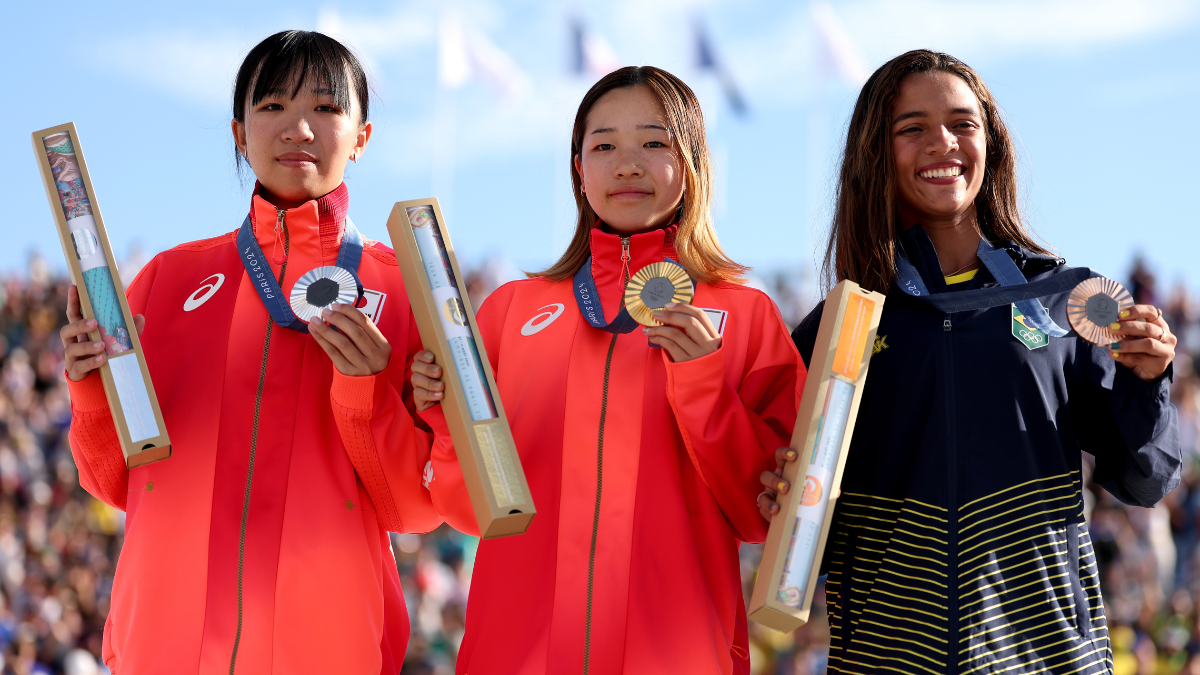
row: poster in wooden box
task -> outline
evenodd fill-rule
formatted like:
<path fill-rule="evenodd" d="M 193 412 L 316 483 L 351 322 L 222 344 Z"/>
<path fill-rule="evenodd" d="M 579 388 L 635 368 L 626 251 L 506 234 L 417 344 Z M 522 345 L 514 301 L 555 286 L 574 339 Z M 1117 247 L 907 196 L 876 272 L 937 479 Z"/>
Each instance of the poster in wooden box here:
<path fill-rule="evenodd" d="M 474 309 L 459 282 L 463 277 L 456 260 L 438 200 L 429 198 L 396 203 L 388 221 L 388 228 L 423 344 L 435 354 L 436 362 L 443 368 L 447 391 L 442 404 L 482 537 L 489 538 L 524 533 L 536 512 L 474 316 Z"/>
<path fill-rule="evenodd" d="M 83 317 L 97 321 L 98 329 L 88 335 L 92 340 L 103 343 L 106 360 L 99 370 L 126 462 L 131 469 L 171 457 L 171 445 L 149 374 L 138 334 L 120 280 L 102 216 L 95 198 L 95 192 L 74 124 L 68 123 L 34 132 L 32 138 L 34 151 L 73 281 L 77 288 Z"/>
<path fill-rule="evenodd" d="M 749 607 L 749 618 L 779 631 L 790 632 L 807 622 L 828 532 L 865 381 L 884 302 L 884 295 L 864 290 L 850 280 L 841 281 L 826 298 L 805 384 L 791 446 L 799 452 L 798 460 L 787 465 L 783 475 L 794 488 L 779 498 L 780 509 L 772 520 Z"/>

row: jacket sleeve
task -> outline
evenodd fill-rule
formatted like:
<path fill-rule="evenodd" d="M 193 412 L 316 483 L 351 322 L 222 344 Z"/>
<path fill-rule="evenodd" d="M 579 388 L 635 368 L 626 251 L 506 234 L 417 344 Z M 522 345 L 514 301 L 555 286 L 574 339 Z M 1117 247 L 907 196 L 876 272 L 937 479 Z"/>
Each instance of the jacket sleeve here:
<path fill-rule="evenodd" d="M 124 510 L 127 502 L 129 473 L 99 371 L 95 370 L 78 383 L 66 378 L 71 401 L 71 422 L 69 442 L 78 471 L 81 486 L 96 498 L 116 508 Z M 155 256 L 136 276 L 125 291 L 132 315 L 144 313 L 149 293 L 161 262 L 161 256 Z"/>
<path fill-rule="evenodd" d="M 71 424 L 69 434 L 69 443 L 78 471 L 81 486 L 100 501 L 122 510 L 126 509 L 129 473 L 98 369 L 77 383 L 67 378 L 71 402 Z"/>
<path fill-rule="evenodd" d="M 760 476 L 763 471 L 775 469 L 775 450 L 790 443 L 806 371 L 772 302 L 758 293 L 745 309 L 753 322 L 744 365 L 739 368 L 727 361 L 731 349 L 725 344 L 712 354 L 685 362 L 673 363 L 664 351 L 668 379 L 667 394 L 690 457 L 732 527 L 745 542 L 762 542 L 770 524 L 760 516 L 755 497 L 761 490 Z"/>
<path fill-rule="evenodd" d="M 1096 464 L 1093 479 L 1125 504 L 1152 507 L 1181 482 L 1182 458 L 1177 411 L 1170 401 L 1169 388 L 1173 373 L 1173 365 L 1160 377 L 1150 382 L 1144 381 L 1112 359 L 1105 348 L 1096 347 L 1079 340 L 1078 364 L 1085 370 L 1075 390 L 1070 392 L 1070 410 L 1076 436 L 1082 449 L 1095 456 Z"/>
<path fill-rule="evenodd" d="M 405 345 L 395 345 L 389 367 L 376 375 L 363 377 L 347 376 L 334 368 L 330 396 L 332 411 L 346 451 L 375 508 L 377 516 L 387 530 L 402 533 L 425 533 L 437 527 L 443 520 L 434 508 L 424 479 L 428 471 L 432 433 L 417 424 L 408 367 L 422 343 L 410 315 L 410 331 Z"/>
<path fill-rule="evenodd" d="M 442 406 L 438 404 L 419 414 L 433 430 L 435 437 L 431 453 L 432 457 L 430 491 L 435 506 L 448 524 L 463 533 L 479 537 L 480 532 Z M 514 289 L 513 284 L 508 284 L 491 293 L 480 307 L 476 319 L 492 371 L 499 384 L 500 374 L 498 356 L 500 352 L 500 338 L 504 320 L 512 300 Z M 500 392 L 493 392 L 494 397 Z"/>

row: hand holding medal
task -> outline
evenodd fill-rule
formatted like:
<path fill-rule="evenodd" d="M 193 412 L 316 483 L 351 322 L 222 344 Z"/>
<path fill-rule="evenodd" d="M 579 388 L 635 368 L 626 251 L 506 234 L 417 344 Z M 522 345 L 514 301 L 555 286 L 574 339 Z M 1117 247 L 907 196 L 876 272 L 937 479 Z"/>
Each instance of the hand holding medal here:
<path fill-rule="evenodd" d="M 1177 339 L 1170 330 L 1161 310 L 1151 305 L 1135 304 L 1131 295 L 1117 282 L 1101 277 L 1094 277 L 1079 284 L 1072 292 L 1068 301 L 1068 320 L 1082 339 L 1097 346 L 1108 346 L 1111 357 L 1131 370 L 1140 379 L 1149 381 L 1160 377 L 1174 358 Z"/>
<path fill-rule="evenodd" d="M 648 265 L 634 275 L 627 284 L 624 298 L 626 309 L 631 317 L 644 326 L 643 331 L 652 343 L 665 349 L 674 362 L 683 362 L 702 357 L 716 351 L 721 346 L 721 337 L 706 314 L 690 304 L 693 296 L 692 283 L 685 269 L 672 262 L 662 262 Z"/>

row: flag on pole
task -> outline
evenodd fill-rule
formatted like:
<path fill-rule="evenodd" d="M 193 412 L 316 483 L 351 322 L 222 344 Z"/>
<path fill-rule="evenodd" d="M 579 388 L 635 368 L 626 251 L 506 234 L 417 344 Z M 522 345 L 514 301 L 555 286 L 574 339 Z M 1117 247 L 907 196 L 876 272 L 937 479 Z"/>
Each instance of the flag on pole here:
<path fill-rule="evenodd" d="M 814 0 L 810 6 L 812 17 L 818 33 L 823 71 L 827 75 L 832 72 L 848 84 L 856 87 L 864 84 L 870 74 L 867 62 L 830 4 L 825 0 Z"/>
<path fill-rule="evenodd" d="M 514 102 L 524 97 L 532 89 L 531 79 L 512 57 L 499 48 L 481 31 L 466 21 L 458 11 L 448 9 L 439 19 L 438 66 L 438 84 L 448 89 L 457 89 L 474 79 L 493 89 L 505 102 Z"/>
<path fill-rule="evenodd" d="M 694 51 L 697 66 L 701 72 L 711 73 L 718 81 L 732 110 L 739 116 L 745 116 L 748 112 L 748 107 L 735 80 L 727 67 L 717 54 L 713 41 L 701 19 L 697 17 L 693 23 Z"/>
<path fill-rule="evenodd" d="M 622 63 L 611 46 L 600 33 L 591 29 L 580 17 L 575 17 L 570 20 L 571 44 L 569 70 L 572 74 L 591 77 L 600 77 L 620 68 Z"/>

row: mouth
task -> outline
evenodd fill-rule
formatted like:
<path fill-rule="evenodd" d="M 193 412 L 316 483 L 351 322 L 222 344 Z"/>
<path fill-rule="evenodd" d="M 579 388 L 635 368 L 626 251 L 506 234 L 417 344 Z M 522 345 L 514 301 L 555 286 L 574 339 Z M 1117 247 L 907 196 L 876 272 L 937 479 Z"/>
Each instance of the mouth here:
<path fill-rule="evenodd" d="M 289 152 L 279 155 L 275 160 L 282 165 L 294 168 L 302 168 L 317 165 L 317 158 L 306 152 Z"/>
<path fill-rule="evenodd" d="M 622 199 L 634 199 L 649 196 L 651 192 L 644 189 L 630 186 L 618 188 L 609 193 L 609 198 Z"/>
<path fill-rule="evenodd" d="M 952 183 L 964 174 L 965 166 L 959 162 L 943 162 L 927 166 L 917 172 L 917 175 L 923 179 L 936 183 Z"/>

